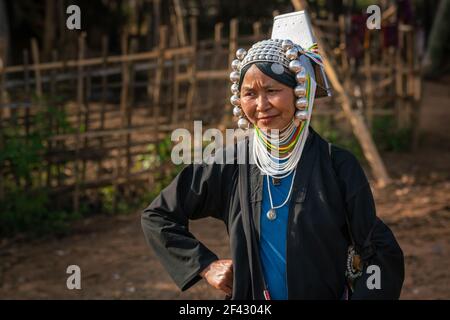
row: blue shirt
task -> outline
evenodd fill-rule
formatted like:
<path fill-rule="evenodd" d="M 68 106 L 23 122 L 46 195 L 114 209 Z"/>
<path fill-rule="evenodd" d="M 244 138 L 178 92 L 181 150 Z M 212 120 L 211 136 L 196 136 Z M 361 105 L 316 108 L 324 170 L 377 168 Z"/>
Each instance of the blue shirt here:
<path fill-rule="evenodd" d="M 287 228 L 289 206 L 290 200 L 283 207 L 276 209 L 276 219 L 272 220 L 268 220 L 267 213 L 271 208 L 267 184 L 267 177 L 263 176 L 263 195 L 261 208 L 260 227 L 260 254 L 263 271 L 265 279 L 271 298 L 277 300 L 286 300 L 288 297 L 287 290 L 286 267 L 286 250 Z M 274 207 L 282 204 L 288 195 L 293 176 L 293 172 L 290 175 L 282 179 L 280 185 L 274 187 L 271 176 L 269 182 Z"/>

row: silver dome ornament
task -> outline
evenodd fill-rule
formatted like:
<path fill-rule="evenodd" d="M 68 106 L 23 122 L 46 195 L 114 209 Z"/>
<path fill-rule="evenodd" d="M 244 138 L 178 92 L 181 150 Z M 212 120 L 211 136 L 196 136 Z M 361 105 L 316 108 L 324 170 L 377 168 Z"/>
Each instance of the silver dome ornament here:
<path fill-rule="evenodd" d="M 231 86 L 231 91 L 233 95 L 237 95 L 239 92 L 239 85 L 237 83 L 233 83 Z"/>
<path fill-rule="evenodd" d="M 249 124 L 248 120 L 243 117 L 241 117 L 238 121 L 238 127 L 242 129 L 247 129 L 249 128 Z"/>
<path fill-rule="evenodd" d="M 291 40 L 287 39 L 282 41 L 282 46 L 283 50 L 287 51 L 287 50 L 291 49 L 294 45 L 294 44 Z"/>
<path fill-rule="evenodd" d="M 233 109 L 233 115 L 236 117 L 241 117 L 242 115 L 242 109 L 240 107 L 236 106 Z"/>
<path fill-rule="evenodd" d="M 239 48 L 236 52 L 236 57 L 241 61 L 242 61 L 247 53 L 247 51 L 245 49 L 241 48 Z"/>
<path fill-rule="evenodd" d="M 232 70 L 237 71 L 239 71 L 240 65 L 240 60 L 236 59 L 234 59 L 231 64 Z"/>
<path fill-rule="evenodd" d="M 292 72 L 296 73 L 300 71 L 301 69 L 302 71 L 303 66 L 301 64 L 299 60 L 291 60 L 289 64 L 289 68 Z"/>
<path fill-rule="evenodd" d="M 296 73 L 296 79 L 297 83 L 304 83 L 306 80 L 306 72 L 304 68 L 301 69 L 301 70 Z"/>
<path fill-rule="evenodd" d="M 234 71 L 230 73 L 230 78 L 231 82 L 236 83 L 239 81 L 240 77 L 240 73 L 236 71 Z"/>
<path fill-rule="evenodd" d="M 295 113 L 295 118 L 301 121 L 306 121 L 308 118 L 308 111 L 306 110 L 297 110 Z"/>
<path fill-rule="evenodd" d="M 297 59 L 298 55 L 298 49 L 294 47 L 286 51 L 286 54 L 285 54 L 288 59 L 291 60 Z"/>
<path fill-rule="evenodd" d="M 303 84 L 299 84 L 294 88 L 294 92 L 297 97 L 304 97 L 306 94 L 306 88 L 304 84 L 303 82 Z"/>
<path fill-rule="evenodd" d="M 303 110 L 307 108 L 308 103 L 306 98 L 303 97 L 301 98 L 296 99 L 296 103 L 295 101 L 296 107 L 298 109 Z"/>
<path fill-rule="evenodd" d="M 231 104 L 235 106 L 239 106 L 240 104 L 240 100 L 239 96 L 235 95 L 231 96 L 230 100 Z"/>
<path fill-rule="evenodd" d="M 277 218 L 276 211 L 276 210 L 272 208 L 272 209 L 269 210 L 266 214 L 267 218 L 272 221 L 276 219 Z"/>

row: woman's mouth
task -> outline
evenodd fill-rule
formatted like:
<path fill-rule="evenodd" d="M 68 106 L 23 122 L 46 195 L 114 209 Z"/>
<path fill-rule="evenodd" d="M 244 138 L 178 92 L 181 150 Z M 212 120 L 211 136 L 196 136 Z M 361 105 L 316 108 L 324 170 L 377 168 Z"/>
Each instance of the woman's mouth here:
<path fill-rule="evenodd" d="M 259 117 L 258 120 L 265 120 L 272 119 L 278 116 L 276 115 L 271 115 L 273 116 L 269 116 Z"/>
<path fill-rule="evenodd" d="M 271 115 L 273 116 L 268 116 L 260 117 L 258 118 L 258 122 L 259 122 L 264 125 L 266 126 L 272 122 L 278 115 Z"/>

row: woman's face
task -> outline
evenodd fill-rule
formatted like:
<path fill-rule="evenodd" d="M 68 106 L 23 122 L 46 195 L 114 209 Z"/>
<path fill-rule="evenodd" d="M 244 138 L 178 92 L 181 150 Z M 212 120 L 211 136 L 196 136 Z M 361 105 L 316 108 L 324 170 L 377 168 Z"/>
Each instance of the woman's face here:
<path fill-rule="evenodd" d="M 294 103 L 294 93 L 292 88 L 281 83 L 275 80 L 261 72 L 256 65 L 252 65 L 246 73 L 242 82 L 240 95 L 241 105 L 242 109 L 251 123 L 262 129 L 282 129 L 286 127 L 293 118 L 295 110 Z"/>

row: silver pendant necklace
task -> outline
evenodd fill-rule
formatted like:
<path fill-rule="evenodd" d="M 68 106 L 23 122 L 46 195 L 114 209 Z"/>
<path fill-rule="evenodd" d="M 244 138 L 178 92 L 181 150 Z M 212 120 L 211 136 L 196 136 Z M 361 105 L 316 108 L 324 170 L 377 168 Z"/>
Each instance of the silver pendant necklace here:
<path fill-rule="evenodd" d="M 284 206 L 288 201 L 291 195 L 296 172 L 296 168 L 293 172 L 293 174 L 290 187 L 289 192 L 285 200 L 281 205 L 275 206 L 274 207 L 271 193 L 269 176 L 267 175 L 266 174 L 267 181 L 267 185 L 271 209 L 268 210 L 266 214 L 267 218 L 271 221 L 275 220 L 277 217 L 276 209 L 278 209 Z"/>
<path fill-rule="evenodd" d="M 267 218 L 272 221 L 273 220 L 277 219 L 276 218 L 276 213 L 275 209 L 271 208 L 273 209 L 269 209 L 269 210 L 266 215 L 267 215 Z"/>

